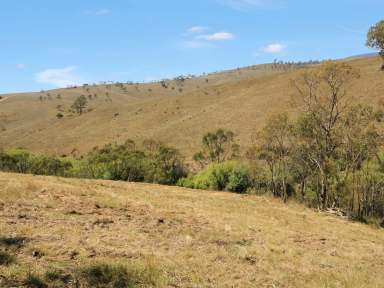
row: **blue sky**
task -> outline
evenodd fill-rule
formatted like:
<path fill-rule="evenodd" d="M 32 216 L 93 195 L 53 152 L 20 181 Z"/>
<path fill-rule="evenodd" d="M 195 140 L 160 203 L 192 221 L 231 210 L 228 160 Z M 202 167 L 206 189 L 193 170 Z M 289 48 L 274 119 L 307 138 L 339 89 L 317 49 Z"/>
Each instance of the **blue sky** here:
<path fill-rule="evenodd" d="M 366 32 L 369 26 L 383 18 L 384 0 L 324 0 L 320 1 L 300 0 L 96 0 L 0 0 L 0 93 L 27 91 L 35 91 L 63 86 L 74 83 L 106 81 L 146 81 L 185 74 L 197 74 L 261 63 L 270 62 L 276 59 L 287 61 L 338 58 L 364 53 L 373 52 L 364 46 Z"/>

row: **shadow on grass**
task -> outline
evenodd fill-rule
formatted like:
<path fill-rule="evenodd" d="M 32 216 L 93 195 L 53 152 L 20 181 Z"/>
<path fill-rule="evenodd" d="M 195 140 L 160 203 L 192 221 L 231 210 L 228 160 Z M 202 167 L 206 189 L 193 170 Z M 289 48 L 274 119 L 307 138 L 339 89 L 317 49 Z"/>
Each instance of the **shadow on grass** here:
<path fill-rule="evenodd" d="M 24 237 L 0 237 L 0 246 L 7 248 L 20 248 L 24 247 L 27 242 L 28 242 L 28 238 Z"/>

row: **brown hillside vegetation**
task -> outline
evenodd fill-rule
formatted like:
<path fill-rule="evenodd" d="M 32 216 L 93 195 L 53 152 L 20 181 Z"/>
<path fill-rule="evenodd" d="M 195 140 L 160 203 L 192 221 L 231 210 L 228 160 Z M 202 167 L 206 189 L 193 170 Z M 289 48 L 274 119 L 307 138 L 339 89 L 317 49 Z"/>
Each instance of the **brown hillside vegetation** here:
<path fill-rule="evenodd" d="M 127 265 L 138 272 L 129 275 L 134 278 L 138 287 L 329 287 L 368 288 L 383 287 L 384 251 L 384 235 L 382 231 L 363 224 L 355 223 L 323 213 L 318 213 L 292 202 L 286 205 L 272 198 L 192 190 L 154 185 L 117 182 L 58 178 L 0 173 L 0 244 L 1 248 L 0 287 L 16 287 L 25 286 L 29 283 L 59 283 L 57 287 L 73 287 L 77 271 L 96 263 Z M 83 272 L 79 279 L 89 279 L 85 275 L 99 275 Z"/>
<path fill-rule="evenodd" d="M 289 81 L 295 78 L 301 69 L 272 69 L 272 65 L 261 65 L 179 81 L 166 81 L 164 86 L 160 83 L 145 84 L 103 85 L 54 90 L 38 93 L 3 95 L 3 99 L 0 103 L 0 148 L 23 147 L 36 152 L 47 152 L 60 155 L 77 151 L 84 153 L 97 146 L 112 142 L 122 142 L 129 138 L 139 142 L 144 139 L 153 138 L 179 148 L 184 154 L 189 156 L 198 151 L 201 137 L 207 132 L 220 128 L 230 129 L 237 134 L 242 146 L 248 146 L 251 141 L 251 134 L 263 126 L 268 115 L 281 111 L 295 112 L 290 100 L 293 91 Z M 384 94 L 384 74 L 379 72 L 380 62 L 378 57 L 347 60 L 351 65 L 360 69 L 362 77 L 354 83 L 351 91 L 357 101 L 376 104 Z M 68 111 L 75 98 L 81 95 L 92 98 L 89 102 L 90 111 L 80 116 Z M 65 117 L 58 119 L 57 113 L 61 113 Z"/>

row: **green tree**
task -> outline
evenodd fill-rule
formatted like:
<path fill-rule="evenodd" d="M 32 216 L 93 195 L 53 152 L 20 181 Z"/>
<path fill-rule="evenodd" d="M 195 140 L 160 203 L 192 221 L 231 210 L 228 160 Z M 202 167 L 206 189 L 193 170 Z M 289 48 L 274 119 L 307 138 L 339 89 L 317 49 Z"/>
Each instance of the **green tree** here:
<path fill-rule="evenodd" d="M 183 158 L 178 150 L 174 148 L 166 146 L 162 144 L 152 153 L 147 154 L 149 166 L 147 171 L 146 180 L 149 182 L 170 185 L 176 184 L 179 179 L 187 175 L 186 170 L 184 163 Z"/>
<path fill-rule="evenodd" d="M 82 115 L 84 111 L 88 104 L 88 102 L 85 96 L 84 95 L 80 95 L 82 96 L 77 97 L 73 104 L 72 104 L 71 108 L 76 111 L 79 115 Z"/>
<path fill-rule="evenodd" d="M 291 144 L 292 126 L 289 122 L 287 114 L 279 114 L 270 118 L 264 128 L 258 136 L 258 149 L 254 150 L 257 154 L 258 158 L 266 162 L 269 169 L 271 178 L 270 182 L 272 194 L 275 196 L 282 197 L 286 201 L 288 197 L 288 193 L 287 188 L 288 182 L 287 182 L 289 173 L 288 168 L 289 157 L 291 153 Z"/>
<path fill-rule="evenodd" d="M 239 150 L 239 145 L 235 141 L 235 136 L 233 132 L 226 130 L 220 129 L 215 132 L 210 132 L 203 136 L 202 141 L 203 150 L 199 152 L 194 155 L 193 159 L 197 162 L 203 167 L 211 163 L 220 163 L 237 157 Z"/>
<path fill-rule="evenodd" d="M 311 178 L 317 198 L 319 208 L 324 209 L 331 207 L 348 207 L 348 198 L 354 199 L 356 185 L 349 185 L 350 179 L 362 166 L 364 162 L 375 157 L 382 142 L 378 125 L 382 114 L 368 106 L 360 105 L 353 105 L 348 93 L 349 85 L 353 80 L 359 77 L 359 73 L 346 63 L 339 63 L 329 62 L 324 64 L 318 69 L 307 70 L 299 79 L 293 82 L 297 92 L 295 96 L 302 109 L 302 113 L 298 119 L 294 129 L 295 143 L 292 153 L 292 168 L 304 186 L 306 179 Z"/>
<path fill-rule="evenodd" d="M 381 20 L 369 29 L 367 36 L 366 45 L 369 47 L 374 48 L 379 50 L 379 55 L 383 58 L 383 62 L 384 60 L 384 20 Z M 384 61 L 383 63 L 381 69 L 384 70 Z"/>

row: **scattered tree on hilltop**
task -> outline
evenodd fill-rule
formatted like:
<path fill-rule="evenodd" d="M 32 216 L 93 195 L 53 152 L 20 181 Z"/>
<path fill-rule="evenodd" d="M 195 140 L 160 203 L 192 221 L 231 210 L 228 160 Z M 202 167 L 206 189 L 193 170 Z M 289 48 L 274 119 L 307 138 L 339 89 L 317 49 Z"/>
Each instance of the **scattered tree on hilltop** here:
<path fill-rule="evenodd" d="M 84 95 L 80 95 L 82 96 L 77 97 L 73 104 L 72 104 L 71 108 L 76 111 L 79 115 L 82 115 L 84 111 L 88 104 L 88 102 L 85 96 Z"/>
<path fill-rule="evenodd" d="M 367 46 L 372 48 L 379 49 L 379 55 L 383 58 L 383 62 L 384 60 L 384 20 L 382 20 L 370 28 L 367 34 L 367 39 L 366 44 Z M 384 62 L 383 63 L 381 68 L 384 72 Z"/>

